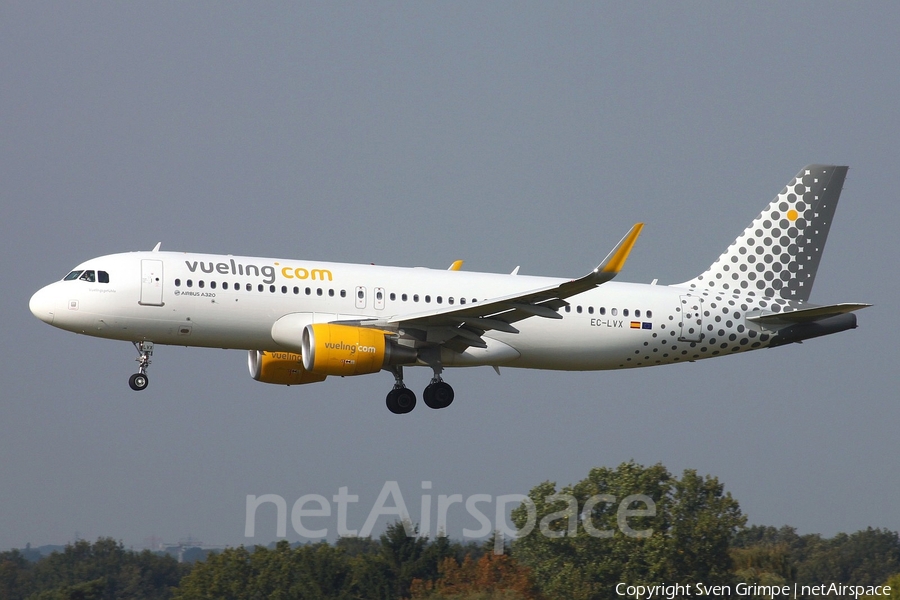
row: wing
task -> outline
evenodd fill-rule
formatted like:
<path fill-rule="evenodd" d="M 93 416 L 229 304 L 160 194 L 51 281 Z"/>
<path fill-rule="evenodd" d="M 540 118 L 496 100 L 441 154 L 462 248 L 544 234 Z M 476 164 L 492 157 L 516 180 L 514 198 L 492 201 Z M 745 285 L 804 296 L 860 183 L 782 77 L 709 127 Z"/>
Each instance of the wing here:
<path fill-rule="evenodd" d="M 369 320 L 353 323 L 360 326 L 382 328 L 397 331 L 401 329 L 408 335 L 428 344 L 441 344 L 460 353 L 470 346 L 485 348 L 486 344 L 482 338 L 485 332 L 493 330 L 516 334 L 519 330 L 512 324 L 531 317 L 558 319 L 563 318 L 557 311 L 568 304 L 565 299 L 596 287 L 614 278 L 621 270 L 643 227 L 643 223 L 636 223 L 596 269 L 583 277 L 559 284 L 463 306 L 450 307 L 382 320 Z"/>

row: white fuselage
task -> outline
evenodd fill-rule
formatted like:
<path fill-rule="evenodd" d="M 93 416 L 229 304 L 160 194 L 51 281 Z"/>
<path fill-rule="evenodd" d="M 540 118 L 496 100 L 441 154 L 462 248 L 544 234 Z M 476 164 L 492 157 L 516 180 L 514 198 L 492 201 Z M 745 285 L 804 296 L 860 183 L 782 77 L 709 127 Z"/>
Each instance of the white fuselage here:
<path fill-rule="evenodd" d="M 562 283 L 564 279 L 498 274 L 170 252 L 134 252 L 94 258 L 76 267 L 75 271 L 109 274 L 106 283 L 75 278 L 50 284 L 36 293 L 31 301 L 32 312 L 44 321 L 62 329 L 97 337 L 129 341 L 151 341 L 158 344 L 261 350 L 297 350 L 273 340 L 273 325 L 284 316 L 298 314 L 308 322 L 344 321 L 424 313 L 444 307 L 466 305 Z M 519 333 L 488 331 L 484 336 L 488 348 L 470 348 L 462 353 L 442 351 L 444 366 L 504 365 L 525 368 L 571 370 L 596 370 L 647 366 L 699 359 L 767 346 L 769 335 L 744 320 L 748 313 L 804 306 L 798 302 L 712 290 L 694 290 L 684 287 L 611 282 L 567 299 L 570 305 L 559 310 L 560 320 L 535 316 L 515 323 Z"/>
<path fill-rule="evenodd" d="M 406 414 L 416 406 L 416 395 L 403 382 L 403 367 L 415 365 L 431 367 L 434 376 L 422 394 L 425 405 L 435 409 L 448 407 L 455 393 L 440 375 L 445 367 L 482 365 L 561 370 L 596 370 L 630 368 L 685 362 L 796 342 L 856 328 L 855 312 L 870 305 L 861 303 L 814 305 L 807 303 L 848 167 L 811 164 L 798 173 L 705 272 L 681 284 L 666 286 L 612 282 L 620 272 L 644 225 L 637 222 L 592 272 L 573 280 L 458 271 L 456 262 L 450 271 L 170 252 L 149 251 L 104 256 L 82 263 L 62 280 L 36 292 L 29 308 L 39 318 L 59 328 L 94 336 L 133 342 L 139 353 L 139 369 L 128 381 L 136 392 L 148 386 L 147 370 L 155 344 L 247 349 L 249 374 L 259 382 L 287 385 L 314 383 L 328 376 L 358 375 L 388 370 L 396 380 L 385 401 L 391 413 Z"/>

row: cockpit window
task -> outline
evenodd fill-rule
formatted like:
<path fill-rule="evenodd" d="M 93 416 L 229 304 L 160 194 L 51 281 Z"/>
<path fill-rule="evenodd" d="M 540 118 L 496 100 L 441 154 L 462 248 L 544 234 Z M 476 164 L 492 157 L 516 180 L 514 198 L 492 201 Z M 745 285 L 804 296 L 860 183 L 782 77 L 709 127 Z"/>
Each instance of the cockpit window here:
<path fill-rule="evenodd" d="M 104 271 L 84 270 L 77 270 L 71 272 L 64 277 L 64 281 L 72 281 L 77 280 L 94 283 L 94 282 L 107 283 L 110 281 L 108 272 Z"/>

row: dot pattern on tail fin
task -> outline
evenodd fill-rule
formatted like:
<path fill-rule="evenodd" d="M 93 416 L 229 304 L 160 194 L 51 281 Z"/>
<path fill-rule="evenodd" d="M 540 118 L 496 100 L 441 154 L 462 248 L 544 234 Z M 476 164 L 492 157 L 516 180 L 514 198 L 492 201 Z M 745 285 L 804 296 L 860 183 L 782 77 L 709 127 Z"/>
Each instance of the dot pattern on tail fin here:
<path fill-rule="evenodd" d="M 840 166 L 811 165 L 801 170 L 770 204 L 713 264 L 707 271 L 685 284 L 694 289 L 712 289 L 791 300 L 808 300 L 848 167 Z"/>

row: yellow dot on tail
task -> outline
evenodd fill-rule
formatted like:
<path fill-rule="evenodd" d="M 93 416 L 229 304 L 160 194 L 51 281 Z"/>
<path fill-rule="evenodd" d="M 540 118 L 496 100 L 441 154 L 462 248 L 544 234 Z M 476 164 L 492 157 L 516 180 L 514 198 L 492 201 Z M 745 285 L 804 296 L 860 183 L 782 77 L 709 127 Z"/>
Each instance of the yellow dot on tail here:
<path fill-rule="evenodd" d="M 799 216 L 799 214 L 796 210 L 792 209 L 787 212 L 787 217 L 791 222 L 795 221 Z"/>

